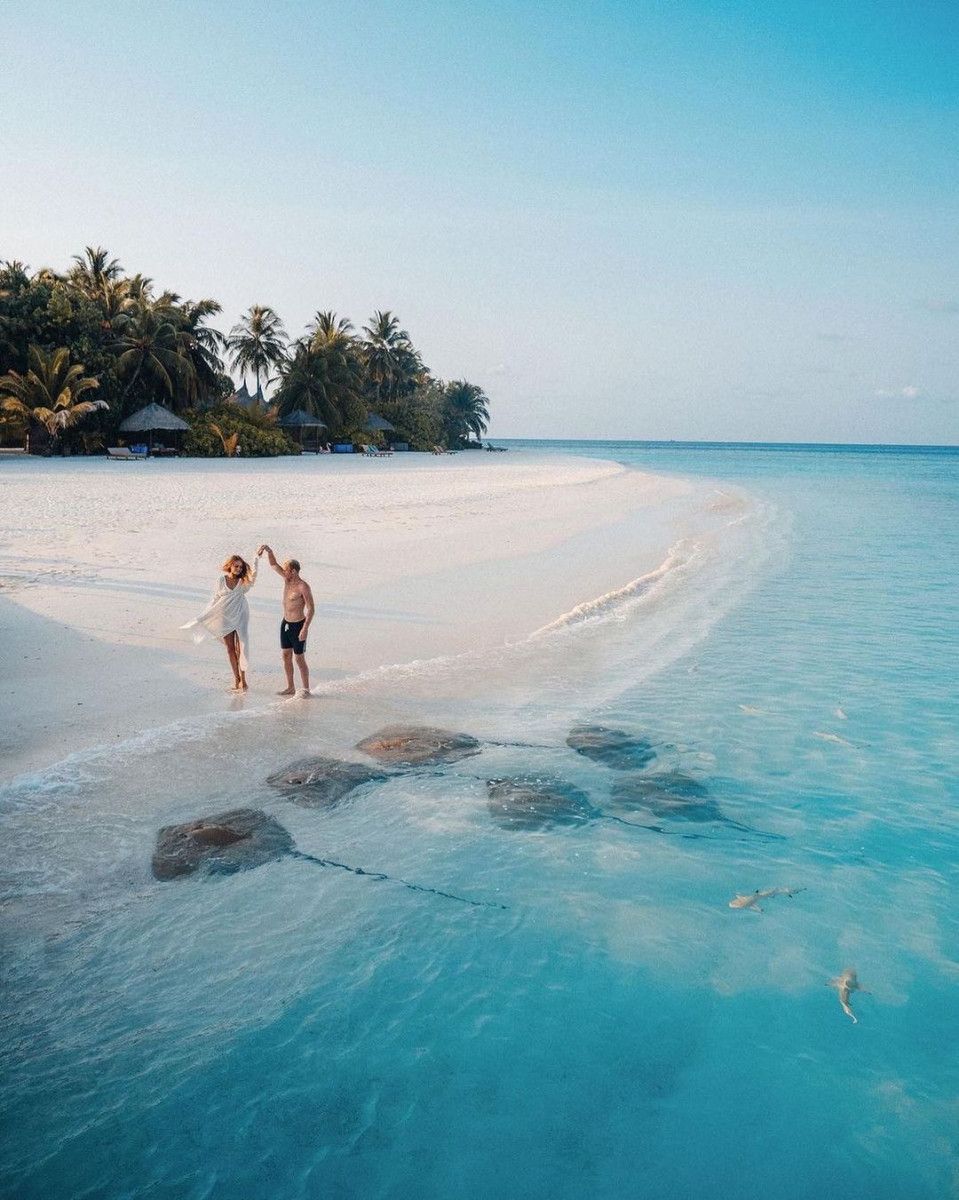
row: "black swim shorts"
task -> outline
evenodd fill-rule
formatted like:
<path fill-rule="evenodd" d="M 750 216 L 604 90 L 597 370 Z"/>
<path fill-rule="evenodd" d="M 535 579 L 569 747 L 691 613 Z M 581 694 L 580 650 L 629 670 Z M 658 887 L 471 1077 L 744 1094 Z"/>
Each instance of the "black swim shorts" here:
<path fill-rule="evenodd" d="M 299 638 L 305 620 L 293 622 L 282 620 L 280 634 L 280 644 L 282 650 L 291 650 L 297 655 L 303 655 L 305 648 L 305 643 Z"/>

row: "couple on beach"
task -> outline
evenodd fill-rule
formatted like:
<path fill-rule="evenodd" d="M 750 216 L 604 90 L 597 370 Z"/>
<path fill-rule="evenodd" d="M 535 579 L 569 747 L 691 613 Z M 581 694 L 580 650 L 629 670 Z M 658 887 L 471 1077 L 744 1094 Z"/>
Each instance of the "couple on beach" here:
<path fill-rule="evenodd" d="M 280 644 L 287 685 L 277 694 L 287 697 L 296 695 L 294 680 L 294 661 L 298 669 L 302 685 L 300 695 L 305 698 L 310 696 L 309 671 L 305 656 L 307 636 L 316 609 L 310 585 L 300 577 L 300 563 L 292 558 L 280 564 L 270 546 L 263 544 L 258 549 L 252 567 L 242 556 L 234 554 L 224 564 L 210 603 L 203 613 L 182 627 L 193 631 L 195 640 L 200 641 L 209 634 L 224 641 L 234 679 L 233 691 L 247 691 L 249 606 L 246 595 L 256 582 L 258 559 L 266 552 L 271 567 L 283 578 L 283 617 L 280 628 Z"/>

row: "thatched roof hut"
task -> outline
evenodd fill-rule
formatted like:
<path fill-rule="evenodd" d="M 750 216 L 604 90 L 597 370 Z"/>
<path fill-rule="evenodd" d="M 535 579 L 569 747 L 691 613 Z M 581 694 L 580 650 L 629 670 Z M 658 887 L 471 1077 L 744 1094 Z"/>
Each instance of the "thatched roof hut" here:
<path fill-rule="evenodd" d="M 395 427 L 387 420 L 375 413 L 370 412 L 365 425 L 366 432 L 396 432 Z"/>
<path fill-rule="evenodd" d="M 126 433 L 145 433 L 160 430 L 182 432 L 190 428 L 188 423 L 163 406 L 154 402 L 142 408 L 123 421 L 119 427 L 120 431 Z"/>
<path fill-rule="evenodd" d="M 283 428 L 293 428 L 297 429 L 310 428 L 328 428 L 323 421 L 301 409 L 297 409 L 278 420 L 277 424 Z"/>
<path fill-rule="evenodd" d="M 301 449 L 303 445 L 303 434 L 306 429 L 316 430 L 315 439 L 315 449 L 318 453 L 320 449 L 319 438 L 319 430 L 327 429 L 326 424 L 314 416 L 301 409 L 297 409 L 277 421 L 278 427 L 291 431 L 296 431 Z"/>

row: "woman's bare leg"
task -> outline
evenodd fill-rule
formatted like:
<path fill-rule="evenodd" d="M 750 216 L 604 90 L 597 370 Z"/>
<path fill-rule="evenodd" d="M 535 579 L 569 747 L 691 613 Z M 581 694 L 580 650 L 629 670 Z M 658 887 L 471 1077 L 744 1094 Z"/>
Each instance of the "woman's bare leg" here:
<path fill-rule="evenodd" d="M 239 668 L 238 641 L 235 631 L 223 637 L 234 678 L 234 690 L 240 690 L 243 684 L 242 675 Z"/>
<path fill-rule="evenodd" d="M 242 654 L 238 633 L 234 632 L 233 636 L 238 665 Z M 239 686 L 241 690 L 248 690 L 245 670 L 239 668 Z"/>

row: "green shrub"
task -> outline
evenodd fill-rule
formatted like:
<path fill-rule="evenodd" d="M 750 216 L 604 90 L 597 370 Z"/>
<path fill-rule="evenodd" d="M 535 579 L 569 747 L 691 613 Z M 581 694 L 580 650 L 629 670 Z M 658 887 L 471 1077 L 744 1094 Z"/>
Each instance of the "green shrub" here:
<path fill-rule="evenodd" d="M 300 454 L 300 446 L 283 431 L 273 427 L 260 416 L 250 416 L 234 404 L 220 404 L 202 412 L 191 410 L 182 414 L 192 428 L 184 435 L 183 452 L 186 456 L 207 457 L 226 457 L 221 439 L 211 426 L 215 423 L 226 435 L 239 434 L 240 457 L 262 457 Z"/>

